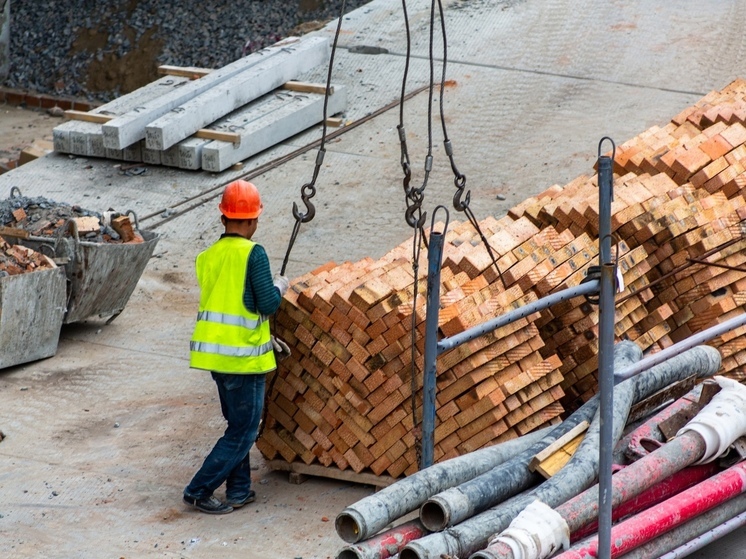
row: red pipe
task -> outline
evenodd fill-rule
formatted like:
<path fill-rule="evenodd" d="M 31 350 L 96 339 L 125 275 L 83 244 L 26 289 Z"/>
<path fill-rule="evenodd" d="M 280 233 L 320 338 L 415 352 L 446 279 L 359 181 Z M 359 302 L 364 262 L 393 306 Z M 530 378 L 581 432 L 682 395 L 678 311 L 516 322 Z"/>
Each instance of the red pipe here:
<path fill-rule="evenodd" d="M 630 460 L 634 461 L 650 453 L 653 449 L 665 444 L 665 437 L 658 427 L 659 424 L 680 412 L 689 412 L 693 418 L 699 408 L 699 402 L 698 397 L 701 392 L 701 385 L 696 387 L 688 393 L 674 402 L 639 426 L 623 439 L 620 444 L 627 443 L 622 453 Z"/>
<path fill-rule="evenodd" d="M 719 469 L 715 463 L 689 467 L 678 472 L 646 490 L 636 497 L 614 508 L 612 514 L 612 522 L 620 519 L 642 511 L 705 480 L 716 473 Z M 595 533 L 598 528 L 598 521 L 596 520 L 584 526 L 571 534 L 571 542 L 575 542 Z"/>
<path fill-rule="evenodd" d="M 336 559 L 385 559 L 396 556 L 402 548 L 412 541 L 427 535 L 429 531 L 417 520 L 413 520 L 381 533 L 367 540 L 346 546 L 337 554 Z"/>
<path fill-rule="evenodd" d="M 697 485 L 613 527 L 611 533 L 611 558 L 617 558 L 679 525 L 746 491 L 746 463 L 742 462 Z M 598 549 L 598 539 L 594 540 L 576 549 L 572 549 L 558 555 L 553 559 L 580 559 L 588 557 L 597 557 Z"/>

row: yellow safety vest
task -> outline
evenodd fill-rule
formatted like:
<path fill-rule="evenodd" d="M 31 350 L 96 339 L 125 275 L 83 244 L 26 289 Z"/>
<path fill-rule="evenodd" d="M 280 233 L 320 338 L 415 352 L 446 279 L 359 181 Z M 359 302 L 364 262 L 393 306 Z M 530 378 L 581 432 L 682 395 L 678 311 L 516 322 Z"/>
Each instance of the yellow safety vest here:
<path fill-rule="evenodd" d="M 266 373 L 277 368 L 272 345 L 268 319 L 259 314 L 248 311 L 243 302 L 243 296 L 248 258 L 256 243 L 241 237 L 225 237 L 198 255 L 196 261 L 196 272 L 201 291 L 198 318 L 190 344 L 190 367 L 224 373 L 247 374 Z"/>

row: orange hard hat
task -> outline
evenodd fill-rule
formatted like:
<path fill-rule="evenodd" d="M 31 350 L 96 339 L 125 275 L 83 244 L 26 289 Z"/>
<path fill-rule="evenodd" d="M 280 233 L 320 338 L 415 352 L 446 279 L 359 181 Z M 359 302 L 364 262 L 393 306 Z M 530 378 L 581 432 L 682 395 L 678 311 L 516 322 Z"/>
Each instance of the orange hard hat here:
<path fill-rule="evenodd" d="M 229 219 L 252 219 L 256 218 L 261 214 L 263 207 L 258 189 L 251 183 L 247 181 L 239 179 L 228 184 L 225 188 L 219 208 L 222 214 Z"/>

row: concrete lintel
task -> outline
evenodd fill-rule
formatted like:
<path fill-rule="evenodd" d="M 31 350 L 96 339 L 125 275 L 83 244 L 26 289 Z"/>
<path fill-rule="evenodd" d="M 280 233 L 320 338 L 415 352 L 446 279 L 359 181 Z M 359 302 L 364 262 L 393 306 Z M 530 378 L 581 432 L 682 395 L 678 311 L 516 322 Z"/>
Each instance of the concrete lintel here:
<path fill-rule="evenodd" d="M 176 107 L 217 85 L 281 53 L 289 46 L 300 41 L 296 38 L 286 40 L 251 54 L 213 71 L 201 78 L 191 81 L 186 78 L 174 76 L 166 76 L 166 78 L 188 80 L 185 84 L 165 95 L 135 107 L 126 113 L 103 125 L 104 143 L 106 147 L 121 149 L 138 141 L 145 138 L 145 126 Z"/>
<path fill-rule="evenodd" d="M 252 113 L 250 109 L 236 113 L 220 122 L 224 125 L 228 122 L 238 123 L 243 120 L 244 124 L 234 130 L 241 134 L 241 142 L 237 145 L 227 142 L 213 141 L 202 149 L 202 168 L 207 171 L 220 172 L 239 162 L 295 135 L 323 120 L 323 112 L 324 96 L 317 94 L 297 94 L 286 93 L 281 96 L 271 95 L 265 96 Z M 327 110 L 329 116 L 345 110 L 347 94 L 346 87 L 336 86 L 334 95 L 330 95 Z"/>
<path fill-rule="evenodd" d="M 285 48 L 282 52 L 198 95 L 148 124 L 145 129 L 146 144 L 148 148 L 164 150 L 189 137 L 200 129 L 268 92 L 280 87 L 300 74 L 326 62 L 330 55 L 328 39 L 321 37 L 311 37 Z M 208 74 L 203 80 L 213 74 Z"/>

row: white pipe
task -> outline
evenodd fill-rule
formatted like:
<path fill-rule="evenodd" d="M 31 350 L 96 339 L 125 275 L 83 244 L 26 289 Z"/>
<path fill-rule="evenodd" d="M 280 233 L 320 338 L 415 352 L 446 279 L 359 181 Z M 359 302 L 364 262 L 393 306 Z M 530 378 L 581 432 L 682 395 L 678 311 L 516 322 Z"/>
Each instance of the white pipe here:
<path fill-rule="evenodd" d="M 721 391 L 714 396 L 711 402 L 707 405 L 688 423 L 678 432 L 677 436 L 688 431 L 695 431 L 704 439 L 706 447 L 704 455 L 696 464 L 703 464 L 713 461 L 725 453 L 735 440 L 746 434 L 746 386 L 734 380 L 720 376 L 713 377 L 721 387 Z"/>
<path fill-rule="evenodd" d="M 553 509 L 540 501 L 536 500 L 527 506 L 510 524 L 508 528 L 489 543 L 502 542 L 511 548 L 514 559 L 543 559 L 552 555 L 560 549 L 568 549 L 570 542 L 570 531 L 567 523 L 564 518 Z"/>

